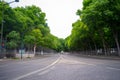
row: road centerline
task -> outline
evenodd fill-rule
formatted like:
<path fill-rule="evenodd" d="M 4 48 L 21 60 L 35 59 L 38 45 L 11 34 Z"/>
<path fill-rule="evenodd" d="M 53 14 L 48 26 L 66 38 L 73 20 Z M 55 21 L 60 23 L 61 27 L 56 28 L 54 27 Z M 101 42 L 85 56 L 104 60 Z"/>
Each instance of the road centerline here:
<path fill-rule="evenodd" d="M 49 69 L 47 69 L 37 75 L 43 75 L 49 72 L 55 68 L 55 66 L 53 66 Z"/>
<path fill-rule="evenodd" d="M 41 69 L 39 69 L 37 70 L 26 74 L 18 77 L 12 80 L 19 80 L 29 76 L 33 74 L 37 74 L 36 73 L 44 71 L 49 68 L 53 66 L 57 63 L 58 63 L 61 58 L 60 56 L 58 59 L 49 65 Z"/>

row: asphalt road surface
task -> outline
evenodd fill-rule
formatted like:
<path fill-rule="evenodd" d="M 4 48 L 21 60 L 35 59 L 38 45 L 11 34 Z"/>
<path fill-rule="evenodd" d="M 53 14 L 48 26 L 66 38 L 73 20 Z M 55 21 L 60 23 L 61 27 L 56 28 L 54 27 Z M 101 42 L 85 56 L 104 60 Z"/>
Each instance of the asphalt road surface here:
<path fill-rule="evenodd" d="M 38 59 L 28 60 L 20 60 L 4 61 L 0 61 L 0 80 L 120 80 L 120 60 L 112 60 L 102 59 L 88 58 L 77 56 L 66 54 L 61 54 L 63 55 L 57 54 L 53 55 L 50 55 L 46 57 Z"/>

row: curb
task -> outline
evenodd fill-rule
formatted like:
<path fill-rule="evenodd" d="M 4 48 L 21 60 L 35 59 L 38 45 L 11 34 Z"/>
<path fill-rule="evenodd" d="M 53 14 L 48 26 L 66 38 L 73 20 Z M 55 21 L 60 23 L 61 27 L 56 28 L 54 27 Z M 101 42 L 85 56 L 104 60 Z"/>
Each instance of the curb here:
<path fill-rule="evenodd" d="M 92 58 L 99 59 L 103 59 L 116 60 L 120 60 L 120 57 L 114 56 L 99 56 L 91 55 L 87 55 L 75 54 L 70 54 L 73 55 L 80 57 Z"/>
<path fill-rule="evenodd" d="M 18 59 L 6 58 L 0 59 L 0 62 L 11 61 L 24 61 L 35 60 L 45 58 L 49 56 L 41 55 L 43 56 L 39 56 L 28 58 L 22 58 L 24 59 L 18 58 Z"/>

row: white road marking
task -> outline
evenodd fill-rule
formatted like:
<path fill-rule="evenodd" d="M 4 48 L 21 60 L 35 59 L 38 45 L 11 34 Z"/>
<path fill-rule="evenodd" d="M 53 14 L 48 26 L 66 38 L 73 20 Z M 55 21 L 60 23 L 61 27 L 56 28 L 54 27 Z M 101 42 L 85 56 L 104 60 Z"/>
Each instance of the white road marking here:
<path fill-rule="evenodd" d="M 39 69 L 35 71 L 31 72 L 21 76 L 14 79 L 12 80 L 19 80 L 23 78 L 27 77 L 31 75 L 45 70 L 51 67 L 57 63 L 60 59 L 60 56 L 58 59 L 51 64 L 41 69 Z"/>
<path fill-rule="evenodd" d="M 52 67 L 51 68 L 44 71 L 38 74 L 39 75 L 43 75 L 49 72 L 56 67 L 54 66 Z"/>
<path fill-rule="evenodd" d="M 43 75 L 51 71 L 50 70 L 49 68 L 48 70 L 46 70 L 38 74 L 39 75 Z"/>
<path fill-rule="evenodd" d="M 107 69 L 118 70 L 120 71 L 120 69 L 111 67 L 106 67 Z"/>

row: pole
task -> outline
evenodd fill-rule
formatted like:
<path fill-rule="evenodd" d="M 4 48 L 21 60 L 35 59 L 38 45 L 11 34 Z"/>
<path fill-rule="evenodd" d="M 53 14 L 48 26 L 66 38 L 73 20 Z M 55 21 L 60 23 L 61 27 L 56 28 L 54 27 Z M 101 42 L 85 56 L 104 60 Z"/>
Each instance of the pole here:
<path fill-rule="evenodd" d="M 21 33 L 21 59 L 23 59 L 23 55 L 24 47 L 23 39 L 24 33 Z"/>
<path fill-rule="evenodd" d="M 2 19 L 1 26 L 1 34 L 0 39 L 1 37 L 0 44 L 0 53 L 3 53 L 3 46 L 2 48 L 3 40 L 3 34 L 4 22 L 4 5 L 7 5 L 5 4 L 4 4 L 4 0 L 1 0 L 2 6 L 2 16 L 1 14 Z M 6 4 L 9 4 L 15 2 L 19 2 L 19 0 L 14 0 L 16 1 L 12 1 L 8 3 Z"/>
<path fill-rule="evenodd" d="M 4 5 L 3 7 L 4 3 L 3 5 L 4 1 L 5 0 L 2 0 L 2 17 L 1 30 L 1 35 L 0 48 L 0 49 L 1 54 L 3 50 L 2 49 L 3 37 L 3 33 L 4 21 Z"/>

